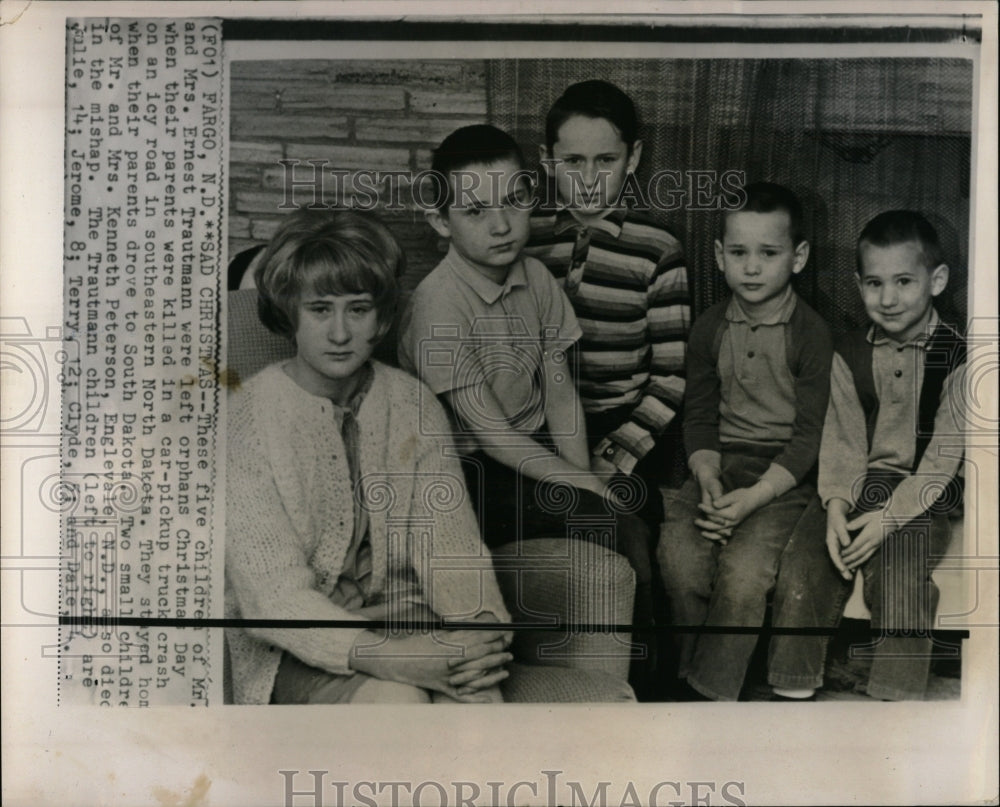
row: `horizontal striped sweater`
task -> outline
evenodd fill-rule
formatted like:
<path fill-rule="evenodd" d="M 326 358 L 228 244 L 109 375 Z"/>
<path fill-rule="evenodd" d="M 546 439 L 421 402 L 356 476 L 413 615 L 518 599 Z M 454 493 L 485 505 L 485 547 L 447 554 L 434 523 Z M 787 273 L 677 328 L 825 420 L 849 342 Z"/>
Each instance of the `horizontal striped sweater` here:
<path fill-rule="evenodd" d="M 692 314 L 687 271 L 680 242 L 662 226 L 632 211 L 616 210 L 589 225 L 590 242 L 580 283 L 566 289 L 583 332 L 578 348 L 580 395 L 586 413 L 598 413 L 622 407 L 630 408 L 629 418 L 593 448 L 627 474 L 647 454 L 679 410 L 685 392 L 685 351 Z M 542 261 L 562 286 L 565 282 L 579 226 L 567 209 L 540 209 L 531 217 L 531 236 L 524 252 Z"/>

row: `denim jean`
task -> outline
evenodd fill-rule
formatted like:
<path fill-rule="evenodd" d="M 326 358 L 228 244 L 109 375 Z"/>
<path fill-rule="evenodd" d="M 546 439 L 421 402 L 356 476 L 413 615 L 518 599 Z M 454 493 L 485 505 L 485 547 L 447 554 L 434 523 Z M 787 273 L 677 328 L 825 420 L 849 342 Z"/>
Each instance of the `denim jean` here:
<path fill-rule="evenodd" d="M 851 646 L 850 653 L 853 658 L 870 658 L 872 662 L 867 688 L 868 696 L 884 700 L 922 700 L 926 694 L 934 643 L 929 633 L 933 626 L 940 592 L 930 576 L 950 542 L 950 523 L 946 515 L 924 514 L 901 529 L 888 535 L 880 548 L 861 567 L 864 601 L 871 613 L 871 626 L 874 636 L 870 643 Z M 781 667 L 771 666 L 768 681 L 774 686 L 820 686 L 828 637 L 784 637 Z M 855 583 L 830 575 L 816 575 L 810 580 L 812 606 L 803 605 L 802 613 L 814 615 L 818 624 L 838 624 Z"/>
<path fill-rule="evenodd" d="M 845 605 L 853 588 L 853 581 L 845 581 L 830 559 L 826 544 L 826 512 L 817 495 L 807 507 L 781 558 L 779 575 L 772 602 L 772 625 L 777 628 L 814 628 L 833 629 L 838 625 Z M 768 660 L 768 683 L 775 687 L 816 689 L 823 686 L 827 649 L 831 637 L 827 635 L 787 635 L 775 634 L 770 641 Z"/>
<path fill-rule="evenodd" d="M 802 483 L 750 515 L 735 528 L 726 546 L 702 536 L 693 519 L 699 517 L 700 487 L 694 479 L 689 479 L 677 493 L 665 492 L 666 513 L 657 554 L 675 625 L 760 628 L 764 623 L 768 596 L 775 586 L 781 556 L 816 493 L 812 483 Z M 717 700 L 737 700 L 758 638 L 757 633 L 679 633 L 679 675 L 702 694 Z M 772 462 L 768 457 L 724 452 L 721 464 L 721 480 L 725 491 L 752 486 Z"/>
<path fill-rule="evenodd" d="M 870 697 L 888 700 L 921 700 L 925 697 L 934 643 L 929 634 L 933 626 L 940 592 L 930 576 L 950 544 L 950 521 L 943 512 L 927 512 L 887 536 L 881 547 L 861 566 L 864 600 L 871 613 L 871 627 L 875 635 L 871 643 L 850 647 L 852 658 L 872 658 L 867 690 Z M 836 573 L 825 546 L 825 525 L 822 542 L 791 542 L 782 561 L 782 573 L 775 596 L 775 621 L 777 625 L 779 596 L 784 602 L 782 612 L 792 626 L 836 627 L 855 585 Z M 782 636 L 777 648 L 773 641 L 769 680 L 773 686 L 820 687 L 828 637 Z M 867 477 L 861 499 L 867 506 L 848 515 L 849 522 L 865 511 L 880 508 L 902 478 L 901 474 L 873 471 Z M 801 591 L 783 591 L 781 582 L 787 567 L 789 584 L 801 587 Z"/>
<path fill-rule="evenodd" d="M 925 697 L 929 676 L 933 645 L 929 632 L 933 627 L 940 592 L 930 576 L 950 544 L 950 523 L 946 515 L 926 514 L 887 537 L 879 551 L 863 565 L 865 603 L 871 612 L 872 631 L 891 630 L 893 634 L 876 635 L 871 645 L 850 648 L 854 656 L 871 655 L 873 660 L 867 690 L 871 697 L 886 700 L 921 700 Z"/>

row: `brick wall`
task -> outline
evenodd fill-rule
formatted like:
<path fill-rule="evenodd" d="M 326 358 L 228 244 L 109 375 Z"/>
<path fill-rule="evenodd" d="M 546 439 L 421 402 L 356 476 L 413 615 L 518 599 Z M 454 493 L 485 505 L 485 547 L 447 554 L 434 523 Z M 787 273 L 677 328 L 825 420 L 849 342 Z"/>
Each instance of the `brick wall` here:
<path fill-rule="evenodd" d="M 231 64 L 229 247 L 230 258 L 248 247 L 268 241 L 287 211 L 279 208 L 286 199 L 287 170 L 278 160 L 300 160 L 292 178 L 308 183 L 294 188 L 294 202 L 302 205 L 318 199 L 329 205 L 344 202 L 351 194 L 358 171 L 419 171 L 429 167 L 432 149 L 454 128 L 487 120 L 484 61 L 366 61 L 288 60 L 260 62 L 235 62 Z M 381 187 L 377 212 L 401 243 L 409 261 L 403 289 L 409 292 L 440 258 L 443 248 L 405 187 L 399 196 L 403 209 L 387 210 L 388 187 Z M 309 160 L 324 160 L 324 170 L 318 182 Z M 342 179 L 335 179 L 332 170 L 348 172 Z"/>

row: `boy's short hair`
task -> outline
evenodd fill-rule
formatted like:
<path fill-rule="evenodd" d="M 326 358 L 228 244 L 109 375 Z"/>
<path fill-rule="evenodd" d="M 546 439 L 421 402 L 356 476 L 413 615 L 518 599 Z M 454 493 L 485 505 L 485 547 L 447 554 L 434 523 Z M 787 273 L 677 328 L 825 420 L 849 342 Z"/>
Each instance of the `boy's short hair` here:
<path fill-rule="evenodd" d="M 431 169 L 431 178 L 436 209 L 445 210 L 454 202 L 451 178 L 452 173 L 477 165 L 493 165 L 508 159 L 514 160 L 521 170 L 525 164 L 522 150 L 511 136 L 497 127 L 486 124 L 477 124 L 459 128 L 446 137 L 434 151 Z"/>
<path fill-rule="evenodd" d="M 617 129 L 630 151 L 638 136 L 638 119 L 634 103 L 626 93 L 610 82 L 594 79 L 570 85 L 554 103 L 547 114 L 545 129 L 546 145 L 550 152 L 558 138 L 559 130 L 568 119 L 577 115 L 589 118 L 600 118 L 606 120 Z"/>
<path fill-rule="evenodd" d="M 378 318 L 379 328 L 375 342 L 386 335 L 394 319 L 397 296 L 397 279 L 405 267 L 405 256 L 389 230 L 372 215 L 351 210 L 300 209 L 289 215 L 271 239 L 255 272 L 255 280 L 258 291 L 258 313 L 263 324 L 274 333 L 293 339 L 298 326 L 298 303 L 304 293 L 311 292 L 320 296 L 368 293 L 372 295 Z"/>
<path fill-rule="evenodd" d="M 790 229 L 793 245 L 797 246 L 804 241 L 803 208 L 799 198 L 791 189 L 773 182 L 755 182 L 744 186 L 745 201 L 740 208 L 723 212 L 721 237 L 724 241 L 727 218 L 733 213 L 741 212 L 769 213 L 783 210 L 789 215 Z"/>
<path fill-rule="evenodd" d="M 863 229 L 858 239 L 856 257 L 856 271 L 860 275 L 862 270 L 861 257 L 861 244 L 866 243 L 879 247 L 887 247 L 912 241 L 918 243 L 924 256 L 927 270 L 932 270 L 945 262 L 943 253 L 937 232 L 933 226 L 921 213 L 910 210 L 891 210 L 879 214 L 869 221 Z"/>

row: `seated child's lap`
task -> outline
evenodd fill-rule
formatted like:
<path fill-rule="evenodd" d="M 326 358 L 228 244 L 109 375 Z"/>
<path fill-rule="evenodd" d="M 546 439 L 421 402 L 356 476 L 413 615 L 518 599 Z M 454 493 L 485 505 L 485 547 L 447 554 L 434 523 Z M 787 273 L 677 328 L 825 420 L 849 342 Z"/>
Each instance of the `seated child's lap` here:
<path fill-rule="evenodd" d="M 644 521 L 635 514 L 612 511 L 602 498 L 589 491 L 541 482 L 518 473 L 478 451 L 463 460 L 467 484 L 480 525 L 484 542 L 490 549 L 519 540 L 569 537 L 567 519 L 586 526 L 590 520 L 597 529 L 574 530 L 574 537 L 608 547 L 627 558 L 639 582 L 648 582 L 652 577 L 651 561 L 652 537 Z"/>
<path fill-rule="evenodd" d="M 350 675 L 332 673 L 307 664 L 286 650 L 282 657 L 274 682 L 271 703 L 281 705 L 349 703 L 353 700 L 361 688 L 370 682 L 376 682 L 380 680 L 364 673 L 356 672 Z M 421 603 L 407 603 L 394 610 L 386 604 L 366 607 L 355 612 L 360 618 L 419 622 L 437 620 L 437 615 L 427 606 Z"/>
<path fill-rule="evenodd" d="M 306 664 L 287 651 L 282 654 L 281 662 L 275 678 L 271 702 L 278 705 L 348 703 L 366 682 L 374 679 L 363 673 L 355 673 L 351 675 L 334 674 Z"/>
<path fill-rule="evenodd" d="M 732 453 L 722 453 L 720 479 L 725 493 L 739 488 L 753 486 L 772 463 L 770 457 Z M 661 488 L 666 522 L 687 519 L 692 510 L 700 513 L 698 506 L 701 500 L 701 492 L 699 484 L 693 477 L 689 477 L 680 489 Z M 803 508 L 809 504 L 815 492 L 815 487 L 811 481 L 805 481 L 762 508 L 761 513 L 779 502 L 791 500 L 796 501 L 800 500 Z"/>
<path fill-rule="evenodd" d="M 780 554 L 810 504 L 816 500 L 815 486 L 809 482 L 803 482 L 751 514 L 735 528 L 727 544 L 718 545 L 703 536 L 694 519 L 703 516 L 700 509 L 701 493 L 698 481 L 690 477 L 679 490 L 663 490 L 665 517 L 660 533 L 657 555 L 666 581 L 672 577 L 671 566 L 676 572 L 692 563 L 715 563 L 719 553 L 740 555 L 751 546 L 770 547 L 773 553 Z M 721 481 L 726 492 L 753 484 L 772 461 L 764 457 L 736 454 L 723 454 Z"/>

